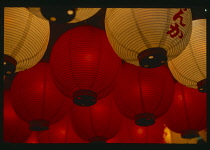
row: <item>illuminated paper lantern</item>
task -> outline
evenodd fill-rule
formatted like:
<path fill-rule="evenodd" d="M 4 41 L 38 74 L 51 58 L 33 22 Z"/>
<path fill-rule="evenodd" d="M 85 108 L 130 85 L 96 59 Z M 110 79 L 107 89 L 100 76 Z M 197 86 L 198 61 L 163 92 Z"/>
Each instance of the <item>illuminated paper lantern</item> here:
<path fill-rule="evenodd" d="M 122 64 L 121 60 L 114 52 L 106 36 L 106 32 L 102 30 L 91 26 L 81 26 L 69 30 L 59 37 L 55 43 L 53 47 L 51 55 L 50 60 L 51 71 L 54 78 L 54 81 L 57 87 L 63 94 L 67 96 L 73 100 L 74 104 L 81 106 L 89 106 L 94 105 L 97 101 L 105 97 L 110 94 L 113 89 Z"/>
<path fill-rule="evenodd" d="M 169 129 L 170 128 L 165 127 L 164 132 L 164 140 L 166 143 L 175 144 L 197 144 L 198 140 L 198 138 L 186 139 L 181 137 L 181 134 L 179 133 L 174 132 Z M 206 131 L 203 130 L 199 132 L 200 137 L 201 136 L 204 136 L 204 132 Z M 206 138 L 204 138 L 204 141 L 206 141 Z"/>
<path fill-rule="evenodd" d="M 5 7 L 4 10 L 4 59 L 5 73 L 8 74 L 25 70 L 30 68 L 37 64 L 40 61 L 44 54 L 47 48 L 50 34 L 50 31 L 49 22 L 38 17 L 29 12 L 26 8 L 22 7 Z"/>
<path fill-rule="evenodd" d="M 18 116 L 29 124 L 30 130 L 37 131 L 48 130 L 51 124 L 55 123 L 62 119 L 62 118 L 66 114 L 73 104 L 70 100 L 61 93 L 59 91 L 56 87 L 52 79 L 50 71 L 49 64 L 47 63 L 38 63 L 37 65 L 27 70 L 18 73 L 15 77 L 12 84 L 11 91 L 11 99 L 12 105 Z"/>
<path fill-rule="evenodd" d="M 85 140 L 90 142 L 91 143 L 107 143 L 105 142 L 115 136 L 118 132 L 121 126 L 123 117 L 119 112 L 116 107 L 114 101 L 113 95 L 111 94 L 106 97 L 102 99 L 95 105 L 88 107 L 81 107 L 76 105 L 72 106 L 74 107 L 74 111 L 72 111 L 71 118 L 72 123 L 74 131 L 76 132 L 78 136 Z"/>
<path fill-rule="evenodd" d="M 40 7 L 42 8 L 36 7 L 28 7 L 29 11 L 35 15 L 43 19 L 46 19 L 53 22 L 64 23 L 75 23 L 86 20 L 87 19 L 95 15 L 101 8 L 80 8 L 62 7 Z"/>
<path fill-rule="evenodd" d="M 206 127 L 206 112 L 207 114 L 206 107 L 206 93 L 202 93 L 198 91 L 195 89 L 187 87 L 177 82 L 175 85 L 173 102 L 167 113 L 163 116 L 163 120 L 165 125 L 171 130 L 176 133 L 180 133 L 182 138 L 188 138 L 188 139 L 192 138 L 199 137 L 199 136 L 198 132 L 205 129 Z"/>
<path fill-rule="evenodd" d="M 113 139 L 108 140 L 108 143 L 165 143 L 164 140 L 163 136 L 164 134 L 164 124 L 158 118 L 154 125 L 146 127 L 142 127 L 135 124 L 133 121 L 126 118 L 124 118 L 122 125 L 119 132 L 118 133 Z"/>
<path fill-rule="evenodd" d="M 188 45 L 184 51 L 176 58 L 168 62 L 168 64 L 169 68 L 172 73 L 172 74 L 177 81 L 186 86 L 192 88 L 197 89 L 201 92 L 207 92 L 207 84 L 206 77 L 207 79 L 206 70 L 206 50 L 207 52 L 206 45 L 206 38 L 207 40 L 206 33 L 206 19 L 200 19 L 196 20 L 192 20 L 192 33 L 189 44 Z"/>
<path fill-rule="evenodd" d="M 27 122 L 23 121 L 16 113 L 13 108 L 11 102 L 11 92 L 9 91 L 4 91 L 4 95 L 3 112 L 3 138 L 4 142 L 17 143 L 21 143 L 23 142 L 30 136 L 31 132 L 29 129 Z"/>
<path fill-rule="evenodd" d="M 184 50 L 188 43 L 191 35 L 192 27 L 192 17 L 191 10 L 186 8 L 107 8 L 106 12 L 105 21 L 105 27 L 108 38 L 114 50 L 118 55 L 122 59 L 129 63 L 147 68 L 154 68 L 164 64 L 168 61 L 176 57 Z"/>
<path fill-rule="evenodd" d="M 160 117 L 166 113 L 170 107 L 173 101 L 174 83 L 173 77 L 170 72 L 168 68 L 164 65 L 157 68 L 148 69 L 146 68 L 136 66 L 128 63 L 124 63 L 122 70 L 119 75 L 116 87 L 114 92 L 116 105 L 121 113 L 126 117 L 134 121 L 137 125 L 142 126 L 149 126 L 154 124 L 156 119 Z"/>
<path fill-rule="evenodd" d="M 40 143 L 89 143 L 89 142 L 85 140 L 80 138 L 75 132 L 72 126 L 71 119 L 70 120 L 71 116 L 70 114 L 67 114 L 63 119 L 56 123 L 51 125 L 49 130 L 37 132 L 37 141 Z M 74 111 L 73 109 L 72 111 Z"/>

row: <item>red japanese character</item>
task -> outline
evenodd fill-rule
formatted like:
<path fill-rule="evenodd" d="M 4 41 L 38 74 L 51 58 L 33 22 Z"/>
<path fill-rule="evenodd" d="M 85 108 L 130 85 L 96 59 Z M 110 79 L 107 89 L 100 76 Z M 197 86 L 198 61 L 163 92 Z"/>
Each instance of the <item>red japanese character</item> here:
<path fill-rule="evenodd" d="M 183 17 L 180 15 L 184 13 L 181 8 L 180 11 L 173 16 L 173 19 L 174 21 L 178 19 L 179 17 L 180 19 L 180 25 L 185 26 L 187 25 L 182 22 L 183 21 Z M 186 11 L 188 9 L 186 8 L 183 10 Z"/>
<path fill-rule="evenodd" d="M 175 37 L 179 34 L 180 31 L 181 33 L 181 35 L 177 37 L 182 38 L 183 36 L 183 34 L 181 30 L 179 30 L 179 26 L 176 22 L 175 25 L 176 26 L 170 25 L 171 30 L 166 33 L 166 34 L 170 34 L 170 37 L 174 38 Z M 172 32 L 176 31 L 175 32 L 175 33 Z M 172 33 L 173 33 L 173 34 L 172 35 Z"/>

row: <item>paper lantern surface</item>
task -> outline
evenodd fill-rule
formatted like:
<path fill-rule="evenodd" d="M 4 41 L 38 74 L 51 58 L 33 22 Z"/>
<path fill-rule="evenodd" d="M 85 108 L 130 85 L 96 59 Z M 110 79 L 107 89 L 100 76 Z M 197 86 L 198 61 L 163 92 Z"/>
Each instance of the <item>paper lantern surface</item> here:
<path fill-rule="evenodd" d="M 72 106 L 71 102 L 68 98 L 61 94 L 54 84 L 50 73 L 49 64 L 47 63 L 38 63 L 37 65 L 23 72 L 19 72 L 15 77 L 12 84 L 11 91 L 11 99 L 14 109 L 17 113 L 19 117 L 30 124 L 30 130 L 47 130 L 49 127 L 49 125 L 59 121 Z"/>
<path fill-rule="evenodd" d="M 71 117 L 73 128 L 77 134 L 79 136 L 85 140 L 89 141 L 90 142 L 101 142 L 105 143 L 105 142 L 113 137 L 117 134 L 122 123 L 122 116 L 118 111 L 115 105 L 113 96 L 111 94 L 106 97 L 102 99 L 96 104 L 92 106 L 88 107 L 82 107 L 75 105 L 74 106 L 74 111 L 72 111 L 72 117 Z"/>
<path fill-rule="evenodd" d="M 56 123 L 52 125 L 51 125 L 49 130 L 43 131 L 37 133 L 37 139 L 39 143 L 89 143 L 89 142 L 85 140 L 80 138 L 75 132 L 72 126 L 71 119 L 71 115 L 68 113 L 63 119 Z M 72 111 L 74 111 L 73 109 Z"/>
<path fill-rule="evenodd" d="M 7 142 L 16 143 L 21 143 L 23 142 L 30 136 L 31 132 L 27 123 L 20 118 L 19 117 L 14 110 L 11 103 L 11 99 L 10 95 L 11 95 L 10 91 L 4 91 L 4 95 L 3 112 L 3 140 Z"/>
<path fill-rule="evenodd" d="M 50 59 L 50 63 L 53 77 L 56 85 L 61 92 L 65 95 L 73 99 L 75 103 L 81 106 L 85 105 L 86 106 L 90 106 L 96 103 L 96 101 L 110 94 L 115 84 L 117 76 L 121 68 L 122 63 L 120 58 L 115 54 L 112 48 L 107 39 L 105 31 L 91 26 L 81 26 L 69 30 L 62 35 L 60 37 L 56 42 L 53 47 Z"/>
<path fill-rule="evenodd" d="M 120 58 L 124 60 L 129 63 L 147 68 L 155 68 L 176 57 L 184 50 L 188 43 L 191 35 L 192 27 L 192 15 L 190 9 L 182 8 L 117 8 L 107 8 L 106 12 L 105 21 L 105 27 L 108 38 L 113 48 Z"/>
<path fill-rule="evenodd" d="M 157 68 L 153 68 L 151 69 L 139 67 L 128 63 L 124 63 L 122 71 L 120 73 L 114 93 L 115 95 L 115 101 L 118 108 L 121 113 L 128 118 L 136 121 L 136 123 L 142 126 L 152 125 L 155 121 L 155 119 L 161 116 L 168 111 L 169 108 L 172 103 L 173 99 L 173 95 L 174 83 L 173 78 L 169 70 L 166 66 L 161 66 Z"/>
<path fill-rule="evenodd" d="M 176 58 L 168 62 L 168 64 L 169 68 L 172 73 L 172 74 L 177 81 L 186 86 L 191 88 L 198 89 L 197 83 L 202 80 L 207 78 L 206 73 L 206 19 L 200 19 L 196 20 L 192 20 L 192 33 L 189 44 L 188 45 L 184 51 Z"/>
<path fill-rule="evenodd" d="M 7 56 L 4 58 L 6 62 L 11 60 L 8 56 L 13 58 L 14 62 L 9 62 L 13 64 L 16 63 L 16 67 L 14 71 L 17 72 L 25 70 L 30 68 L 37 64 L 40 61 L 44 54 L 47 48 L 50 34 L 50 29 L 49 22 L 40 18 L 37 17 L 28 11 L 26 8 L 22 7 L 5 7 L 4 10 L 4 54 Z"/>
<path fill-rule="evenodd" d="M 183 138 L 193 138 L 198 136 L 198 131 L 204 130 L 206 127 L 206 93 L 202 93 L 198 91 L 195 89 L 187 87 L 177 82 L 175 85 L 174 98 L 173 102 L 169 110 L 168 111 L 163 117 L 164 122 L 167 127 L 174 132 L 181 133 Z"/>

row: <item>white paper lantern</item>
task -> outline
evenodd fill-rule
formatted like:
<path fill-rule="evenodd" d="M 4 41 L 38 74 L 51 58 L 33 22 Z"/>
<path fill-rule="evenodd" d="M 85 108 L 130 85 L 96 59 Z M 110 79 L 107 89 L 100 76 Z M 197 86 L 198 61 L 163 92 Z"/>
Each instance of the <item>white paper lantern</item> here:
<path fill-rule="evenodd" d="M 188 87 L 197 89 L 202 92 L 206 92 L 207 88 L 206 78 L 206 19 L 199 19 L 197 20 L 193 20 L 192 23 L 192 33 L 189 44 L 188 45 L 184 51 L 176 58 L 171 61 L 168 62 L 168 65 L 171 72 L 177 81 L 184 85 Z"/>
<path fill-rule="evenodd" d="M 87 19 L 95 15 L 101 8 L 76 8 L 75 11 L 75 13 L 72 9 L 68 10 L 68 8 L 61 8 L 61 10 L 59 11 L 64 11 L 66 12 L 59 12 L 64 14 L 62 15 L 68 20 L 68 16 L 73 15 L 74 12 L 75 14 L 75 15 L 71 21 L 68 21 L 65 23 L 75 23 L 86 20 Z M 29 11 L 35 15 L 41 18 L 46 19 L 48 18 L 46 18 L 44 17 L 41 12 L 41 8 L 39 7 L 28 7 Z M 53 13 L 52 12 L 52 16 L 49 19 L 51 21 L 52 21 L 56 22 L 58 18 L 55 17 Z M 58 10 L 54 10 L 55 14 L 56 16 L 56 14 Z"/>
<path fill-rule="evenodd" d="M 40 18 L 37 17 L 28 11 L 26 8 L 22 7 L 5 7 L 4 10 L 4 64 L 8 74 L 25 70 L 30 68 L 37 64 L 43 56 L 47 48 L 50 34 L 50 29 L 49 22 Z"/>
<path fill-rule="evenodd" d="M 172 131 L 167 127 L 165 127 L 164 132 L 164 140 L 166 143 L 173 144 L 197 144 L 198 140 L 198 138 L 197 138 L 188 139 L 182 138 L 180 133 L 177 133 Z M 206 135 L 206 131 L 202 130 L 203 131 L 199 131 L 200 138 L 199 136 L 200 139 L 201 138 L 206 142 L 207 140 Z"/>
<path fill-rule="evenodd" d="M 155 68 L 176 57 L 184 50 L 188 43 L 191 35 L 192 27 L 192 15 L 190 9 L 182 8 L 118 8 L 107 8 L 106 12 L 105 21 L 105 27 L 108 38 L 113 48 L 118 55 L 120 57 L 127 62 L 133 64 L 137 66 L 141 66 L 147 68 Z"/>

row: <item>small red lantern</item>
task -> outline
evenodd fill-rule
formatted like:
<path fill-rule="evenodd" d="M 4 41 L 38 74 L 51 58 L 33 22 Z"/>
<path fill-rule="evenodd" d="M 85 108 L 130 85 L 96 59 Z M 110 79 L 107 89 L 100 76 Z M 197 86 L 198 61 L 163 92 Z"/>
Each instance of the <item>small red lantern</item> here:
<path fill-rule="evenodd" d="M 49 64 L 45 63 L 38 63 L 37 65 L 27 70 L 18 73 L 14 79 L 11 89 L 12 100 L 12 104 L 19 117 L 30 124 L 30 129 L 34 131 L 48 130 L 50 124 L 52 124 L 60 120 L 72 105 L 70 100 L 59 92 L 54 84 L 50 73 Z"/>
<path fill-rule="evenodd" d="M 106 140 L 108 140 L 115 136 L 117 134 L 122 123 L 122 116 L 118 111 L 115 105 L 113 97 L 111 93 L 110 95 L 102 99 L 95 105 L 88 107 L 82 107 L 75 105 L 74 106 L 74 111 L 72 111 L 71 120 L 72 118 L 72 124 L 75 131 L 80 137 L 92 143 L 106 143 Z"/>
<path fill-rule="evenodd" d="M 71 117 L 68 113 L 63 119 L 56 123 L 52 125 L 51 125 L 49 130 L 37 132 L 37 139 L 39 143 L 87 143 L 89 142 L 85 140 L 80 138 L 75 132 L 72 127 L 72 124 L 70 118 Z"/>
<path fill-rule="evenodd" d="M 164 130 L 165 126 L 164 126 L 163 122 L 158 119 L 157 118 L 156 123 L 150 126 L 146 127 L 141 127 L 133 123 L 133 121 L 129 119 L 125 118 L 124 118 L 121 129 L 120 130 L 118 134 L 112 139 L 107 142 L 112 143 L 165 143 L 164 140 L 163 136 L 164 134 Z"/>
<path fill-rule="evenodd" d="M 174 95 L 174 99 L 172 104 L 169 110 L 164 116 L 164 122 L 167 127 L 171 130 L 178 133 L 181 133 L 182 138 L 190 138 L 199 137 L 198 131 L 200 131 L 206 128 L 206 93 L 202 93 L 195 89 L 187 87 L 177 82 L 175 85 Z"/>
<path fill-rule="evenodd" d="M 118 107 L 120 112 L 125 116 L 130 119 L 135 120 L 135 123 L 140 126 L 147 126 L 151 125 L 155 123 L 155 119 L 161 116 L 168 111 L 169 107 L 171 104 L 173 99 L 173 95 L 174 81 L 172 76 L 169 70 L 166 66 L 162 66 L 155 68 L 147 69 L 149 68 L 144 68 L 132 65 L 124 62 L 122 71 L 119 77 L 118 83 L 114 92 L 115 96 L 115 101 Z"/>
<path fill-rule="evenodd" d="M 4 96 L 3 113 L 3 140 L 6 142 L 17 143 L 21 143 L 23 142 L 30 136 L 31 132 L 28 127 L 28 124 L 19 118 L 19 117 L 14 110 L 11 104 L 11 100 L 10 95 L 11 95 L 10 91 L 4 91 Z"/>
<path fill-rule="evenodd" d="M 63 34 L 56 42 L 53 47 L 50 60 L 51 68 L 55 83 L 60 91 L 65 95 L 73 99 L 75 104 L 81 106 L 90 106 L 95 104 L 97 100 L 101 99 L 110 94 L 113 89 L 118 73 L 121 67 L 121 59 L 116 55 L 108 41 L 105 31 L 91 26 L 81 26 L 72 29 Z"/>

